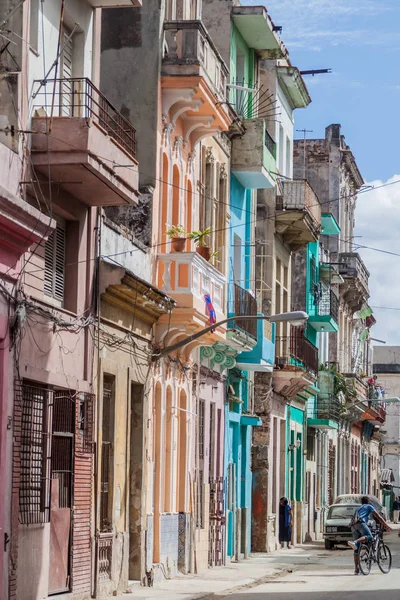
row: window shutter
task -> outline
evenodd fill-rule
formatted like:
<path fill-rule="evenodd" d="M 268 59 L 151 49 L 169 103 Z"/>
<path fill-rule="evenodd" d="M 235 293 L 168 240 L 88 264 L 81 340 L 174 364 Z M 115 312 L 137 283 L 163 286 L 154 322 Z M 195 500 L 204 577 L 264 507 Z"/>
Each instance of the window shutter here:
<path fill-rule="evenodd" d="M 64 300 L 65 274 L 65 259 L 66 237 L 65 224 L 58 221 L 56 229 L 49 237 L 45 245 L 45 263 L 44 286 L 44 293 L 49 296 L 61 302 Z"/>

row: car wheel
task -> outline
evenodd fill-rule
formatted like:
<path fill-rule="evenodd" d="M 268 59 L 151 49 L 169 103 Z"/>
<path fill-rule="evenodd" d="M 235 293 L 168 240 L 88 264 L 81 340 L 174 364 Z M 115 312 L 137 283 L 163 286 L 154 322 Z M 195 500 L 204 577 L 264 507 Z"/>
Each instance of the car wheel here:
<path fill-rule="evenodd" d="M 327 550 L 331 550 L 333 549 L 335 544 L 331 540 L 325 539 L 325 549 Z"/>

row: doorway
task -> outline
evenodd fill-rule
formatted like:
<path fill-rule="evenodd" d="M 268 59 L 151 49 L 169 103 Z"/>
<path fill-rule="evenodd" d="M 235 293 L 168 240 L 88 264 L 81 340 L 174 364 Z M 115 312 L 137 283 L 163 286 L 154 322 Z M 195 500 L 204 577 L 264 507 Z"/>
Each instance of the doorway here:
<path fill-rule="evenodd" d="M 141 580 L 141 569 L 142 571 L 141 557 L 143 544 L 142 517 L 142 489 L 143 467 L 143 412 L 144 386 L 140 384 L 132 383 L 131 388 L 130 423 L 130 439 L 129 474 L 130 474 L 129 483 L 129 580 Z"/>

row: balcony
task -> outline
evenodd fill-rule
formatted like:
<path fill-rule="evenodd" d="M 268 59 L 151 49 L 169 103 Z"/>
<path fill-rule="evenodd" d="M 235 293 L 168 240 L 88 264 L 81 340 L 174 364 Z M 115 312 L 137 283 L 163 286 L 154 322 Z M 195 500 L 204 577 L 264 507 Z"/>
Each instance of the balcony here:
<path fill-rule="evenodd" d="M 290 336 L 280 336 L 276 337 L 275 357 L 275 367 L 273 381 L 273 386 L 275 391 L 284 396 L 289 398 L 298 395 L 302 397 L 307 394 L 315 394 L 314 384 L 318 374 L 318 350 L 304 335 L 304 329 L 292 326 Z"/>
<path fill-rule="evenodd" d="M 276 179 L 276 144 L 268 132 L 265 123 L 264 119 L 247 119 L 244 124 L 246 131 L 243 136 L 234 138 L 232 142 L 231 171 L 240 182 L 246 189 L 265 189 L 275 187 Z"/>
<path fill-rule="evenodd" d="M 274 364 L 275 354 L 275 325 L 265 320 L 257 320 L 257 342 L 255 347 L 249 351 L 240 353 L 237 358 L 237 364 L 238 368 L 248 371 L 257 372 L 272 372 Z"/>
<path fill-rule="evenodd" d="M 135 128 L 108 101 L 102 93 L 96 89 L 89 79 L 77 79 L 73 78 L 34 82 L 34 103 L 32 123 L 32 161 L 36 170 L 46 177 L 50 173 L 55 192 L 64 191 L 89 206 L 114 206 L 130 204 L 137 202 L 138 192 L 138 164 L 136 160 L 136 147 Z M 115 165 L 127 165 L 126 168 L 115 169 Z"/>
<path fill-rule="evenodd" d="M 283 236 L 284 240 L 290 247 L 292 251 L 299 250 L 311 242 L 315 242 L 319 239 L 321 228 L 321 205 L 317 196 L 307 180 L 295 180 L 291 181 L 285 181 L 283 185 L 283 195 L 277 197 L 276 210 L 276 231 Z"/>
<path fill-rule="evenodd" d="M 344 283 L 341 289 L 345 302 L 350 306 L 354 312 L 360 310 L 369 297 L 369 287 L 368 289 L 369 274 L 359 254 L 353 252 L 351 253 L 340 253 L 338 257 L 339 267 L 339 274 L 344 278 Z"/>
<path fill-rule="evenodd" d="M 201 138 L 219 131 L 228 131 L 231 120 L 226 102 L 226 89 L 228 69 L 201 21 L 190 21 L 172 21 L 164 23 L 164 54 L 162 64 L 162 99 L 164 119 L 174 126 L 180 116 L 183 120 L 183 138 L 186 143 L 190 140 L 194 146 Z"/>
<path fill-rule="evenodd" d="M 320 284 L 320 294 L 316 303 L 314 296 L 308 308 L 309 320 L 310 325 L 316 330 L 320 332 L 338 332 L 339 312 L 339 299 L 330 287 L 322 284 Z"/>
<path fill-rule="evenodd" d="M 158 287 L 168 294 L 177 302 L 177 306 L 172 313 L 166 320 L 162 317 L 159 322 L 168 322 L 168 329 L 184 328 L 186 332 L 194 332 L 209 325 L 209 319 L 204 298 L 204 294 L 210 294 L 216 314 L 216 320 L 219 321 L 225 318 L 225 293 L 226 279 L 224 275 L 196 252 L 172 252 L 158 255 L 159 268 L 158 279 Z M 221 327 L 217 331 L 201 339 L 204 345 L 225 340 L 226 327 Z"/>
<path fill-rule="evenodd" d="M 242 315 L 257 316 L 257 300 L 249 291 L 236 284 L 232 284 L 229 291 L 228 310 L 228 316 Z M 236 329 L 237 328 L 246 334 L 254 338 L 257 337 L 257 320 L 236 319 L 231 327 Z"/>
<path fill-rule="evenodd" d="M 232 18 L 241 35 L 249 48 L 255 49 L 260 56 L 265 59 L 276 59 L 284 57 L 287 52 L 279 36 L 274 29 L 274 25 L 265 7 L 261 6 L 234 6 L 232 9 Z"/>
<path fill-rule="evenodd" d="M 278 66 L 276 70 L 280 86 L 284 92 L 287 99 L 292 109 L 305 108 L 311 103 L 311 99 L 301 73 L 296 67 L 290 66 Z"/>
<path fill-rule="evenodd" d="M 308 427 L 323 429 L 338 429 L 338 422 L 343 410 L 343 406 L 337 398 L 332 394 L 320 396 L 316 398 L 312 398 L 308 400 L 307 411 L 307 423 Z"/>

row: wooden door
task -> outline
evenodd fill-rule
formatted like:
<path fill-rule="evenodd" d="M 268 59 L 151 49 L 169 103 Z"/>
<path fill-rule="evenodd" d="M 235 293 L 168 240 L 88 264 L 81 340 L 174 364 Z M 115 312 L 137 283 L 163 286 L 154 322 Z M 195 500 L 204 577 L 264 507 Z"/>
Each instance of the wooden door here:
<path fill-rule="evenodd" d="M 52 436 L 50 466 L 51 489 L 50 526 L 49 586 L 49 594 L 53 594 L 70 591 L 70 564 L 72 485 L 74 438 L 75 426 L 75 400 L 68 390 L 64 392 L 54 392 L 53 401 L 50 407 L 50 412 L 52 424 Z"/>

